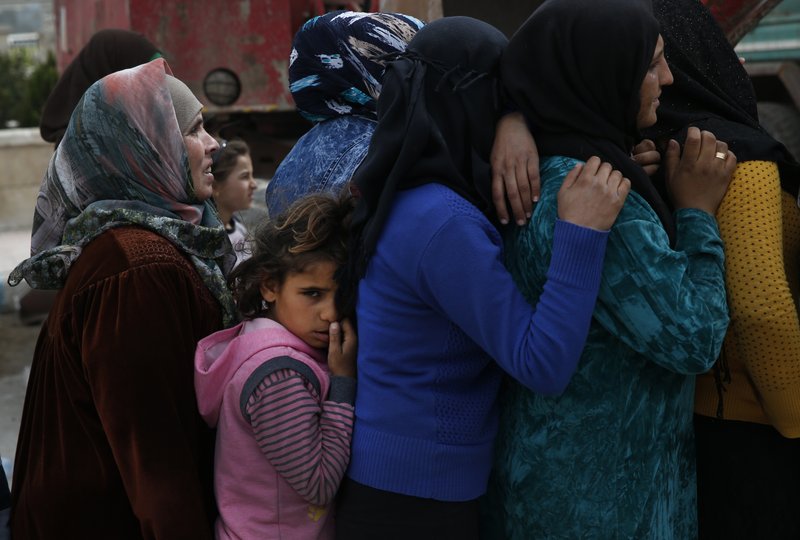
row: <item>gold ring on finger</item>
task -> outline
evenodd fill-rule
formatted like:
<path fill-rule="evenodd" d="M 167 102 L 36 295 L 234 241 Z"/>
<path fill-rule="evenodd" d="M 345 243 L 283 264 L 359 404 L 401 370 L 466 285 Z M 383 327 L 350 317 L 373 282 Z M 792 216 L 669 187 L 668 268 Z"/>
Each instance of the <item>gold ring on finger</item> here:
<path fill-rule="evenodd" d="M 727 154 L 728 153 L 719 151 L 715 153 L 715 157 L 719 159 L 725 160 L 727 158 Z"/>

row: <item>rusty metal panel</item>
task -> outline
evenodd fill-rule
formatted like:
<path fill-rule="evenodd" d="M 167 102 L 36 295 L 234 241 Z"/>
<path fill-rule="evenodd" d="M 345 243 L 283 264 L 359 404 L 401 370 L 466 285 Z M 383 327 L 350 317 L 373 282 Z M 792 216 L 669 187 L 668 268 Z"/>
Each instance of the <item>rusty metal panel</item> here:
<path fill-rule="evenodd" d="M 57 38 L 56 43 L 56 51 L 57 65 L 60 73 L 67 66 L 96 31 L 106 28 L 130 28 L 129 11 L 129 0 L 53 0 L 53 6 Z"/>
<path fill-rule="evenodd" d="M 210 112 L 268 112 L 278 110 L 293 110 L 294 106 L 289 94 L 287 71 L 292 38 L 297 28 L 313 10 L 308 1 L 272 0 L 53 0 L 56 19 L 57 42 L 64 45 L 63 49 L 57 45 L 59 70 L 63 69 L 96 31 L 105 28 L 124 28 L 142 33 L 160 49 L 177 77 L 184 81 L 206 104 Z M 236 102 L 226 107 L 216 107 L 204 98 L 203 81 L 208 72 L 217 68 L 225 68 L 236 74 L 241 83 L 242 93 Z"/>
<path fill-rule="evenodd" d="M 422 5 L 430 12 L 437 9 L 446 16 L 455 15 L 467 15 L 484 20 L 494 25 L 510 36 L 544 0 L 503 0 L 501 10 L 496 4 L 482 0 L 382 0 L 382 10 L 386 10 L 403 11 L 407 9 L 411 14 L 422 13 Z M 722 27 L 731 43 L 735 45 L 746 33 L 753 29 L 764 16 L 782 0 L 699 0 L 708 6 Z"/>
<path fill-rule="evenodd" d="M 289 0 L 136 0 L 131 7 L 131 29 L 142 32 L 160 48 L 170 64 L 176 77 L 180 78 L 199 96 L 203 96 L 202 81 L 209 71 L 218 68 L 225 68 L 236 74 L 241 82 L 242 94 L 230 108 L 237 110 L 268 111 L 293 108 L 289 95 L 287 77 L 288 60 L 293 32 Z M 224 108 L 209 106 L 209 110 L 224 110 Z"/>
<path fill-rule="evenodd" d="M 782 0 L 702 0 L 708 7 L 717 20 L 727 36 L 730 43 L 734 45 L 748 32 L 753 29 L 764 16 Z"/>

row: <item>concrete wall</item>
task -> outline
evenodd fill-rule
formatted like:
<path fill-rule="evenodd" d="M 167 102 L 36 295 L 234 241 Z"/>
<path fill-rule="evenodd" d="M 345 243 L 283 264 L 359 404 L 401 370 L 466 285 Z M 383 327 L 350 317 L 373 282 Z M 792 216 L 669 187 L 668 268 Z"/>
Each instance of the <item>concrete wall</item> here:
<path fill-rule="evenodd" d="M 41 182 L 53 152 L 53 144 L 41 140 L 38 128 L 0 130 L 0 231 L 26 230 L 30 231 L 34 207 Z"/>

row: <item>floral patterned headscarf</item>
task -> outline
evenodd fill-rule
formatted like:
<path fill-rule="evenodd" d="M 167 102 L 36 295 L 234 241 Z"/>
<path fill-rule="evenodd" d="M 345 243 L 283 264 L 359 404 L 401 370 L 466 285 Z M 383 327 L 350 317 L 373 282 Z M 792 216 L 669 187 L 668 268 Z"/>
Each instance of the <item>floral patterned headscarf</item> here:
<path fill-rule="evenodd" d="M 38 196 L 34 216 L 30 258 L 22 262 L 10 275 L 8 281 L 13 286 L 25 279 L 32 288 L 57 289 L 63 286 L 71 266 L 89 242 L 111 228 L 128 225 L 137 225 L 159 234 L 189 256 L 208 288 L 220 302 L 227 325 L 233 321 L 234 307 L 224 277 L 235 259 L 226 233 L 209 201 L 199 201 L 193 192 L 187 154 L 165 78 L 171 71 L 165 60 L 157 59 L 146 64 L 106 76 L 88 89 L 75 109 L 64 137 L 50 163 Z"/>

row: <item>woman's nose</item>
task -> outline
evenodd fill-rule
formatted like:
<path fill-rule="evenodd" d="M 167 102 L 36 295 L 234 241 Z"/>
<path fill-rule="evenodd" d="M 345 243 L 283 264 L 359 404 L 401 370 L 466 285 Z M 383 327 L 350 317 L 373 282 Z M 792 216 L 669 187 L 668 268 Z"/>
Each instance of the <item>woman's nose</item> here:
<path fill-rule="evenodd" d="M 204 139 L 205 149 L 207 154 L 210 154 L 214 152 L 219 149 L 219 144 L 217 140 L 213 137 L 203 128 L 202 132 L 202 136 Z"/>
<path fill-rule="evenodd" d="M 665 67 L 664 68 L 665 73 L 662 74 L 661 81 L 661 86 L 668 86 L 673 84 L 674 80 L 672 73 L 667 63 L 664 62 Z"/>

